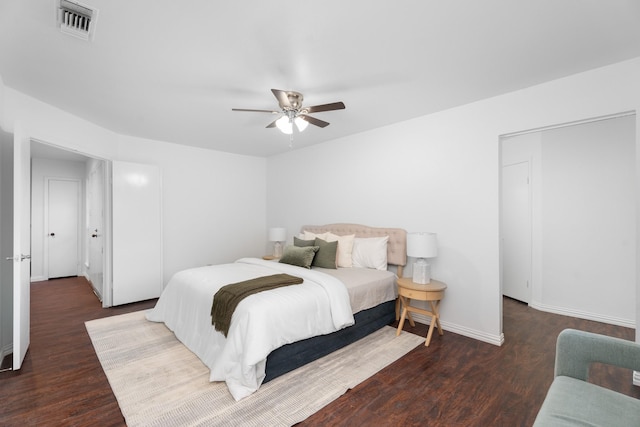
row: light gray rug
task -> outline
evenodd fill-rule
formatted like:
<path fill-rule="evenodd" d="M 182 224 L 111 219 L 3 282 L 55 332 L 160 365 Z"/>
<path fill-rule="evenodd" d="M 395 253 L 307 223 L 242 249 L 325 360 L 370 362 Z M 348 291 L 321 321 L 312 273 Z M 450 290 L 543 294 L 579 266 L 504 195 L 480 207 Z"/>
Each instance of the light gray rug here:
<path fill-rule="evenodd" d="M 385 327 L 353 344 L 265 384 L 254 394 L 238 402 L 232 398 L 224 382 L 209 383 L 209 369 L 192 353 L 161 323 L 147 322 L 142 311 L 85 322 L 97 354 L 125 418 L 128 426 L 234 426 L 290 426 L 305 419 L 372 375 L 424 342 L 424 338 L 407 332 L 396 337 L 394 327 Z"/>

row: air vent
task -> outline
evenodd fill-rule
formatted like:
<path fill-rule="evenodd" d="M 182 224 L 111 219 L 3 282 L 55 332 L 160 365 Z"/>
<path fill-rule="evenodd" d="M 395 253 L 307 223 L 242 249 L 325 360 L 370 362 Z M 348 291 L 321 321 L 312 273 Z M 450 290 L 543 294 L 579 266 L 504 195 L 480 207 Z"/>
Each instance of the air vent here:
<path fill-rule="evenodd" d="M 93 39 L 97 17 L 97 10 L 81 4 L 67 0 L 59 0 L 57 21 L 59 27 L 63 33 L 75 36 L 87 40 Z"/>

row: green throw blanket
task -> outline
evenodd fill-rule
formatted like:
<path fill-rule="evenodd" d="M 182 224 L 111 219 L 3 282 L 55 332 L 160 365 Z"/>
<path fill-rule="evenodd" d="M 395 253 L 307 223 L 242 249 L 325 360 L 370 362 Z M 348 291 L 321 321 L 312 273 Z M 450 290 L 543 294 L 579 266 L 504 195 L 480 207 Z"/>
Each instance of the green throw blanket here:
<path fill-rule="evenodd" d="M 211 312 L 212 322 L 216 330 L 222 332 L 226 338 L 230 325 L 232 316 L 238 304 L 245 298 L 256 293 L 284 286 L 298 284 L 304 282 L 302 278 L 297 277 L 286 274 L 275 274 L 275 275 L 260 277 L 232 284 L 226 285 L 219 289 L 214 296 Z"/>

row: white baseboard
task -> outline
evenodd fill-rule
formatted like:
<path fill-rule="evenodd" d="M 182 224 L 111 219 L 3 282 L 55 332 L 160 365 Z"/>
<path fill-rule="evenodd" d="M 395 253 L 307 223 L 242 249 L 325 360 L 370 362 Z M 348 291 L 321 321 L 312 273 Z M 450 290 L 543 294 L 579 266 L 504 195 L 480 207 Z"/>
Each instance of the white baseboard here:
<path fill-rule="evenodd" d="M 535 309 L 556 314 L 579 318 L 609 324 L 635 329 L 636 325 L 635 320 L 617 318 L 609 316 L 577 310 L 531 302 L 529 306 Z"/>
<path fill-rule="evenodd" d="M 495 345 L 500 346 L 504 343 L 504 334 L 496 335 L 488 334 L 484 332 L 451 323 L 440 319 L 440 323 L 443 329 L 443 330 L 451 332 Z M 431 318 L 419 313 L 411 313 L 414 320 L 427 325 L 430 325 Z M 435 332 L 431 339 L 433 340 L 437 332 Z"/>
<path fill-rule="evenodd" d="M 47 281 L 48 279 L 48 277 L 42 276 L 31 276 L 30 281 L 30 282 L 34 282 Z"/>

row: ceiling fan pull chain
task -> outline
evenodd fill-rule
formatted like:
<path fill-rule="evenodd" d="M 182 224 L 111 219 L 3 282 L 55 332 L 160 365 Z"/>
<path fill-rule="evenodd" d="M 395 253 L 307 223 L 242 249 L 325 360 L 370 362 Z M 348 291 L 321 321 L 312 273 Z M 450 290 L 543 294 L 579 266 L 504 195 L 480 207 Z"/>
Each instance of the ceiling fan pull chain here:
<path fill-rule="evenodd" d="M 290 134 L 290 139 L 289 148 L 292 148 L 293 146 L 293 134 L 294 133 Z"/>

